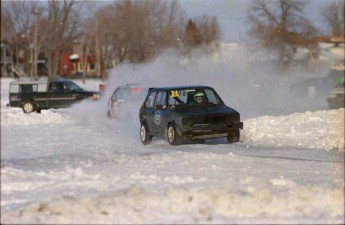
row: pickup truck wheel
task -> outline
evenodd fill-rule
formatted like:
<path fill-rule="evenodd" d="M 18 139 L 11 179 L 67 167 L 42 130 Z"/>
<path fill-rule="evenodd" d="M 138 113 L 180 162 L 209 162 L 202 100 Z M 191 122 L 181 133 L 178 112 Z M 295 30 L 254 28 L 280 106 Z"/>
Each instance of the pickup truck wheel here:
<path fill-rule="evenodd" d="M 169 144 L 173 145 L 177 145 L 181 144 L 182 139 L 181 138 L 177 132 L 175 127 L 173 126 L 175 125 L 169 124 L 167 131 L 167 137 Z"/>
<path fill-rule="evenodd" d="M 238 129 L 234 131 L 230 133 L 229 133 L 227 137 L 228 143 L 232 143 L 239 142 L 240 137 L 240 133 L 239 129 Z"/>
<path fill-rule="evenodd" d="M 22 107 L 25 114 L 26 113 L 30 113 L 36 110 L 36 107 L 34 103 L 30 101 L 28 101 L 24 103 Z"/>
<path fill-rule="evenodd" d="M 152 136 L 150 135 L 149 134 L 147 129 L 145 125 L 143 124 L 141 124 L 140 131 L 140 135 L 142 144 L 146 145 L 150 143 L 152 140 Z"/>

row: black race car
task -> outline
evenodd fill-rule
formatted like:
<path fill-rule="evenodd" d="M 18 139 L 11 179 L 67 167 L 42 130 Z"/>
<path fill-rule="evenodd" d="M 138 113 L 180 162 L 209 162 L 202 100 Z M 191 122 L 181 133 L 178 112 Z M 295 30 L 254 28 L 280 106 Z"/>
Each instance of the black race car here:
<path fill-rule="evenodd" d="M 166 137 L 169 143 L 173 145 L 181 144 L 184 140 L 195 141 L 202 144 L 206 139 L 226 137 L 229 143 L 239 142 L 240 136 L 240 129 L 243 129 L 243 124 L 240 120 L 240 114 L 235 110 L 225 105 L 214 89 L 208 86 L 184 86 L 182 87 L 172 87 L 150 88 L 146 97 L 140 109 L 139 115 L 140 123 L 140 134 L 142 143 L 146 145 L 150 143 L 153 136 L 157 136 Z"/>

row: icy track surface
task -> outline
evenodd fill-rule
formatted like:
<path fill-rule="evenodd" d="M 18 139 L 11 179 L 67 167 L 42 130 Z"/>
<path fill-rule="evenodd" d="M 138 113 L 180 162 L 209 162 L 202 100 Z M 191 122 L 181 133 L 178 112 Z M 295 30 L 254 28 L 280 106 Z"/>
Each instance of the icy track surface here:
<path fill-rule="evenodd" d="M 222 139 L 208 141 L 204 144 L 189 144 L 171 147 L 165 140 L 154 138 L 150 145 L 142 146 L 139 137 L 138 106 L 134 106 L 123 118 L 110 120 L 106 116 L 106 104 L 113 87 L 124 81 L 128 71 L 119 69 L 108 81 L 88 80 L 85 85 L 78 81 L 84 88 L 97 90 L 100 83 L 106 82 L 107 91 L 98 102 L 83 102 L 68 109 L 47 110 L 40 113 L 24 114 L 21 109 L 7 108 L 9 79 L 1 79 L 1 223 L 50 223 L 112 224 L 131 223 L 149 224 L 158 223 L 208 223 L 260 223 L 295 223 L 344 224 L 344 109 L 327 110 L 322 104 L 318 110 L 289 112 L 277 105 L 270 111 L 250 111 L 248 107 L 229 93 L 224 92 L 220 83 L 211 83 L 229 105 L 241 112 L 244 128 L 241 132 L 241 142 L 229 145 Z M 133 68 L 130 72 L 135 77 L 152 74 L 150 68 L 140 70 Z M 182 68 L 190 74 L 192 69 Z"/>

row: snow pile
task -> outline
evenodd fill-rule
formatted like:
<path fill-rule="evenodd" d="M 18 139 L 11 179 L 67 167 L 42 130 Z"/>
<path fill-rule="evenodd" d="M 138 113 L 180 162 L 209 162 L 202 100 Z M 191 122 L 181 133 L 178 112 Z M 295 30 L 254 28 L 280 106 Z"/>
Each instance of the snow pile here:
<path fill-rule="evenodd" d="M 197 190 L 187 190 L 183 188 L 172 189 L 163 194 L 150 193 L 136 186 L 132 186 L 125 190 L 104 196 L 77 198 L 70 196 L 64 196 L 59 199 L 48 202 L 37 203 L 16 212 L 7 214 L 2 219 L 8 223 L 44 223 L 78 223 L 87 224 L 91 223 L 104 224 L 131 224 L 142 223 L 146 224 L 159 223 L 198 223 L 250 223 L 287 223 L 292 222 L 307 223 L 334 223 L 334 218 L 338 218 L 337 222 L 341 223 L 343 210 L 342 200 L 344 197 L 341 189 L 329 190 L 316 186 L 298 186 L 293 184 L 288 192 L 273 193 L 269 188 L 257 188 L 249 186 L 242 190 L 237 190 L 222 188 L 204 188 Z M 241 185 L 246 181 L 239 181 Z M 331 196 L 325 199 L 324 195 Z"/>
<path fill-rule="evenodd" d="M 244 123 L 244 127 L 243 138 L 244 142 L 251 142 L 256 144 L 272 146 L 290 146 L 302 148 L 314 149 L 335 150 L 344 151 L 344 109 L 337 110 L 333 110 L 301 113 L 296 113 L 286 116 L 267 116 L 246 120 Z"/>
<path fill-rule="evenodd" d="M 42 110 L 41 114 L 32 113 L 29 117 L 31 118 L 29 119 L 22 115 L 24 114 L 23 113 L 22 109 L 17 108 L 19 109 L 4 110 L 2 111 L 1 116 L 1 126 L 11 126 L 15 125 L 20 126 L 24 126 L 45 125 L 66 124 L 71 123 L 71 121 L 70 121 L 64 117 L 63 113 L 55 113 L 54 110 L 49 111 L 43 110 Z M 63 112 L 63 109 L 59 111 Z"/>

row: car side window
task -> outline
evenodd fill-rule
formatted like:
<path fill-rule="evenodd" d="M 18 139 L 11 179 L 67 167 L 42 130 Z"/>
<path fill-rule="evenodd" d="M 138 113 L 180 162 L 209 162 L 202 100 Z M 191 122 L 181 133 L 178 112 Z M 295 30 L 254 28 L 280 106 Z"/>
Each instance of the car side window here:
<path fill-rule="evenodd" d="M 56 92 L 60 92 L 59 93 L 66 91 L 64 89 L 64 84 L 62 83 L 57 83 L 57 87 Z"/>
<path fill-rule="evenodd" d="M 51 92 L 60 93 L 65 92 L 65 87 L 63 83 L 50 83 L 49 86 L 49 91 Z"/>
<path fill-rule="evenodd" d="M 56 83 L 50 83 L 49 86 L 49 92 L 56 92 L 57 88 L 57 87 Z"/>
<path fill-rule="evenodd" d="M 210 102 L 214 104 L 219 104 L 219 100 L 213 91 L 209 89 L 206 89 L 204 90 L 205 92 L 209 103 Z"/>
<path fill-rule="evenodd" d="M 156 92 L 152 92 L 148 97 L 145 103 L 146 108 L 153 108 L 156 94 Z"/>
<path fill-rule="evenodd" d="M 20 85 L 20 92 L 24 93 L 28 93 L 37 92 L 37 85 L 35 84 L 24 84 Z"/>
<path fill-rule="evenodd" d="M 164 107 L 166 106 L 166 92 L 164 91 L 160 91 L 157 95 L 157 96 L 155 100 L 154 106 L 160 105 Z"/>
<path fill-rule="evenodd" d="M 67 84 L 62 84 L 63 90 L 63 92 L 69 92 L 69 90 L 68 86 L 65 85 Z"/>

